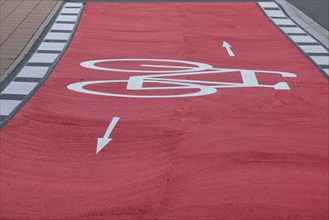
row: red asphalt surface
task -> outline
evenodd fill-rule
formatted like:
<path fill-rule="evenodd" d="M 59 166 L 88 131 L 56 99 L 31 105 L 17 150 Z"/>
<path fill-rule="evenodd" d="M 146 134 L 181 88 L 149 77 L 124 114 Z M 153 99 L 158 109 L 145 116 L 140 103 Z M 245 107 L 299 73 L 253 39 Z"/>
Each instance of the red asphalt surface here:
<path fill-rule="evenodd" d="M 328 82 L 311 62 L 268 20 L 255 3 L 87 3 L 81 22 L 71 45 L 49 78 L 34 96 L 4 128 L 1 132 L 1 219 L 328 219 Z M 242 88 L 218 89 L 217 93 L 204 96 L 184 98 L 150 98 L 140 99 L 90 95 L 68 90 L 67 86 L 75 82 L 98 80 L 126 80 L 137 73 L 111 72 L 84 68 L 79 64 L 87 60 L 140 58 L 182 60 L 206 63 L 218 68 L 231 68 L 269 70 L 295 73 L 297 78 L 284 78 L 273 74 L 259 76 L 258 80 L 271 84 L 283 81 L 288 83 L 290 90 L 275 90 L 271 88 Z M 102 137 L 113 117 L 121 117 L 110 136 L 113 140 L 96 156 L 97 138 Z M 229 42 L 236 57 L 230 57 L 222 44 L 223 40 Z M 109 84 L 88 86 L 101 92 L 112 89 Z M 236 74 L 223 75 L 226 81 L 240 80 Z M 198 79 L 215 81 L 217 76 L 201 75 Z M 124 62 L 116 62 L 116 68 L 127 68 Z M 123 82 L 117 92 L 125 93 L 125 86 Z"/>

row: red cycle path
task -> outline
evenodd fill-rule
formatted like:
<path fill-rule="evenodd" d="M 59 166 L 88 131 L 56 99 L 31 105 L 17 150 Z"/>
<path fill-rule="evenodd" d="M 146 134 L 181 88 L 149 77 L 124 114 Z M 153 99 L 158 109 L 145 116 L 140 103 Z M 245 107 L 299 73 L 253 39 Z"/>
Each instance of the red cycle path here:
<path fill-rule="evenodd" d="M 80 25 L 72 43 L 48 80 L 36 94 L 1 132 L 1 218 L 16 219 L 186 219 L 328 219 L 328 82 L 300 51 L 276 28 L 267 19 L 255 3 L 167 3 L 159 4 L 131 3 L 127 4 L 111 3 L 88 3 L 85 9 Z M 276 90 L 269 88 L 243 88 L 219 89 L 215 94 L 191 98 L 141 99 L 98 96 L 75 92 L 67 89 L 70 84 L 83 81 L 118 79 L 129 79 L 130 73 L 117 73 L 87 69 L 80 66 L 81 61 L 116 58 L 140 58 L 182 60 L 206 63 L 218 68 L 254 69 L 280 71 L 295 73 L 297 78 L 286 78 L 270 75 L 259 79 L 270 84 L 282 81 L 289 83 L 291 90 Z M 103 136 L 112 118 L 117 116 L 121 118 L 110 136 L 113 140 L 99 154 L 95 154 L 97 139 Z M 223 41 L 230 42 L 236 56 L 231 58 L 222 46 Z M 227 80 L 238 80 L 237 76 L 230 74 L 225 76 Z M 204 74 L 202 80 L 209 80 Z"/>

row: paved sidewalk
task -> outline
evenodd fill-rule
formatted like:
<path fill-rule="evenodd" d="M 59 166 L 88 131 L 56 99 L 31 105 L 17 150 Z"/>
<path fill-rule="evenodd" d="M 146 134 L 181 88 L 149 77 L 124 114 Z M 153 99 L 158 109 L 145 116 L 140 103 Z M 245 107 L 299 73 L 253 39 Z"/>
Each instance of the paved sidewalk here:
<path fill-rule="evenodd" d="M 4 74 L 15 60 L 23 51 L 33 37 L 37 38 L 40 33 L 36 33 L 39 28 L 49 15 L 56 7 L 59 0 L 0 0 L 0 20 L 0 28 L 1 32 L 0 36 L 0 82 L 5 78 Z"/>

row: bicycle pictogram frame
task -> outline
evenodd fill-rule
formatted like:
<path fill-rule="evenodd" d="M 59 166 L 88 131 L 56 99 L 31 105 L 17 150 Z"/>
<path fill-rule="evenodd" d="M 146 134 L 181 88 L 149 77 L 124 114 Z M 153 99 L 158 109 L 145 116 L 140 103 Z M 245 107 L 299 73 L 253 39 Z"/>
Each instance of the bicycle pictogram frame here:
<path fill-rule="evenodd" d="M 260 70 L 234 69 L 226 68 L 215 68 L 208 64 L 189 61 L 162 59 L 141 59 L 134 58 L 132 59 L 114 59 L 94 60 L 82 62 L 81 66 L 89 69 L 126 73 L 143 73 L 143 75 L 135 75 L 131 76 L 126 80 L 100 80 L 79 82 L 68 85 L 67 88 L 73 91 L 87 94 L 105 96 L 132 98 L 179 98 L 209 95 L 216 93 L 218 89 L 233 88 L 249 88 L 254 87 L 271 88 L 277 90 L 290 90 L 289 85 L 285 82 L 279 82 L 273 85 L 263 84 L 258 83 L 257 73 L 270 74 L 277 74 L 284 78 L 289 77 L 296 77 L 296 74 L 287 72 Z M 148 91 L 171 90 L 186 90 L 197 89 L 198 91 L 194 92 L 165 95 L 153 94 L 142 95 L 124 94 L 103 92 L 87 89 L 84 87 L 91 85 L 103 84 L 106 83 L 127 83 L 126 90 L 133 91 Z M 233 73 L 239 72 L 242 78 L 242 82 L 225 82 L 171 78 L 169 77 L 189 76 L 214 74 Z M 144 62 L 146 63 L 139 66 L 147 69 L 121 69 L 97 66 L 96 64 L 105 63 L 111 62 Z M 169 84 L 174 86 L 143 86 L 148 83 Z M 173 65 L 168 65 L 168 63 L 173 63 Z M 155 64 L 148 64 L 150 63 L 157 63 Z"/>

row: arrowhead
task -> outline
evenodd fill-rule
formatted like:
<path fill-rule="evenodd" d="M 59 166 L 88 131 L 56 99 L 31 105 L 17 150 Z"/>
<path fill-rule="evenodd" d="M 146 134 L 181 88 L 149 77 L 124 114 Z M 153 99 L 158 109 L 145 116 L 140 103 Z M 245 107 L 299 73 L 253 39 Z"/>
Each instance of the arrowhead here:
<path fill-rule="evenodd" d="M 109 138 L 98 138 L 97 145 L 96 154 L 97 154 L 113 139 Z"/>
<path fill-rule="evenodd" d="M 232 46 L 225 41 L 223 41 L 223 45 L 221 46 L 226 47 L 230 47 Z"/>

